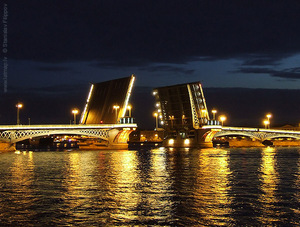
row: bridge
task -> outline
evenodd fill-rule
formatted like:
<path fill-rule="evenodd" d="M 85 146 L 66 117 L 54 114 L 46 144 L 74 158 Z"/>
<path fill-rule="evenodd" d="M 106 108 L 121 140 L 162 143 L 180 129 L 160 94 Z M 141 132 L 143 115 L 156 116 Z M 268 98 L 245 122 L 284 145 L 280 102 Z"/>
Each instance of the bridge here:
<path fill-rule="evenodd" d="M 238 136 L 250 138 L 257 143 L 255 145 L 263 145 L 262 142 L 273 140 L 277 138 L 291 138 L 299 141 L 296 145 L 300 145 L 300 131 L 267 129 L 259 128 L 235 127 L 225 127 L 221 126 L 220 122 L 215 119 L 215 116 L 211 119 L 207 108 L 202 86 L 200 82 L 192 82 L 194 83 L 180 84 L 171 86 L 155 88 L 153 91 L 156 101 L 156 116 L 159 116 L 160 121 L 160 125 L 165 134 L 164 146 L 171 147 L 212 147 L 214 139 L 229 136 Z"/>
<path fill-rule="evenodd" d="M 54 135 L 75 135 L 86 136 L 96 138 L 107 141 L 111 148 L 117 149 L 118 148 L 123 149 L 127 147 L 127 140 L 129 135 L 132 131 L 136 129 L 137 125 L 133 123 L 131 124 L 96 124 L 74 125 L 29 125 L 31 126 L 24 125 L 0 126 L 0 141 L 6 143 L 7 150 L 9 147 L 17 142 L 38 137 Z"/>
<path fill-rule="evenodd" d="M 102 141 L 106 141 L 107 149 L 124 149 L 128 147 L 127 141 L 131 132 L 137 128 L 137 124 L 133 123 L 133 118 L 127 115 L 129 101 L 135 79 L 134 74 L 132 76 L 114 80 L 107 81 L 99 83 L 92 83 L 90 87 L 85 105 L 81 117 L 80 124 L 48 125 L 0 125 L 0 150 L 11 150 L 17 142 L 29 139 L 53 135 L 75 135 L 96 138 Z"/>
<path fill-rule="evenodd" d="M 214 138 L 219 137 L 236 135 L 234 136 L 243 136 L 255 139 L 261 141 L 270 140 L 278 138 L 288 138 L 299 139 L 300 141 L 300 131 L 286 130 L 270 129 L 258 128 L 236 127 L 231 127 L 213 126 L 207 125 L 209 126 L 204 126 L 201 128 L 206 129 L 210 129 L 210 133 Z"/>

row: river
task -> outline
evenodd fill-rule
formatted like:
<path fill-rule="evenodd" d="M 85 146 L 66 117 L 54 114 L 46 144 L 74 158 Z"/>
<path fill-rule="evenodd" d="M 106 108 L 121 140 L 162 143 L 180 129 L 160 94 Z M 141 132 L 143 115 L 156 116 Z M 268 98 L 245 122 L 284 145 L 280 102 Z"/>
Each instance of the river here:
<path fill-rule="evenodd" d="M 291 226 L 300 226 L 300 148 L 268 148 L 229 148 L 221 149 L 217 148 L 201 149 L 169 149 L 161 148 L 149 150 L 99 151 L 50 151 L 10 153 L 0 153 L 0 226 L 119 226 L 223 226 L 264 226 L 268 225 Z"/>

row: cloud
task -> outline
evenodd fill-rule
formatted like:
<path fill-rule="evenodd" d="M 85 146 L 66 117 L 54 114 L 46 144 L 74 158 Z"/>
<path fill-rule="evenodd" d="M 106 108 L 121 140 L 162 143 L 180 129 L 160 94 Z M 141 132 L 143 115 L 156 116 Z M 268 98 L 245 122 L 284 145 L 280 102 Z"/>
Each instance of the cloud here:
<path fill-rule="evenodd" d="M 275 54 L 271 55 L 261 54 L 262 55 L 258 54 L 254 55 L 248 55 L 244 57 L 242 66 L 275 66 L 279 65 L 281 60 L 290 56 L 289 54 Z"/>
<path fill-rule="evenodd" d="M 188 75 L 193 74 L 195 70 L 191 69 L 187 69 L 175 66 L 161 65 L 157 66 L 151 66 L 139 68 L 139 70 L 151 72 L 165 72 L 180 73 Z"/>
<path fill-rule="evenodd" d="M 36 68 L 40 71 L 53 72 L 62 72 L 69 71 L 70 69 L 66 67 L 54 66 L 43 66 Z"/>
<path fill-rule="evenodd" d="M 89 84 L 62 84 L 58 85 L 44 86 L 28 87 L 24 87 L 10 86 L 8 90 L 10 94 L 28 94 L 49 95 L 60 96 L 64 94 L 68 94 L 81 93 L 88 92 L 88 88 Z"/>
<path fill-rule="evenodd" d="M 286 79 L 300 79 L 300 67 L 291 68 L 287 69 L 278 70 L 267 68 L 254 68 L 256 67 L 251 68 L 247 68 L 243 67 L 236 71 L 234 71 L 234 73 L 238 73 L 255 74 L 267 74 L 273 77 L 276 77 Z"/>
<path fill-rule="evenodd" d="M 10 44 L 9 51 L 11 59 L 30 60 L 44 62 L 98 61 L 100 65 L 113 67 L 136 66 L 143 66 L 155 63 L 185 63 L 199 57 L 205 60 L 231 58 L 255 54 L 263 56 L 275 54 L 279 56 L 278 61 L 287 54 L 294 54 L 300 52 L 300 31 L 298 27 L 300 20 L 300 1 L 276 1 L 269 2 L 255 0 L 246 3 L 238 1 L 204 1 L 192 0 L 187 2 L 178 0 L 155 3 L 151 1 L 90 1 L 85 5 L 80 0 L 66 1 L 53 0 L 51 5 L 37 0 L 27 1 L 16 0 L 10 3 L 9 40 Z M 270 59 L 256 59 L 244 63 L 249 65 L 273 64 Z"/>

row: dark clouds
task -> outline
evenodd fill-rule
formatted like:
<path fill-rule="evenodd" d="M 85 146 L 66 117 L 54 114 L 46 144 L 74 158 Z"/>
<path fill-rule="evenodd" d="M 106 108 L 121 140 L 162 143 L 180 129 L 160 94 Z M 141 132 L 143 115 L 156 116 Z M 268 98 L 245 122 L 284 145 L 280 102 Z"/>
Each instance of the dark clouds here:
<path fill-rule="evenodd" d="M 96 60 L 102 65 L 121 66 L 131 65 L 142 66 L 153 63 L 184 63 L 198 57 L 218 59 L 229 58 L 254 54 L 260 55 L 271 54 L 276 54 L 278 60 L 288 54 L 293 54 L 300 51 L 300 32 L 298 28 L 300 21 L 300 1 L 294 1 L 178 1 L 95 1 L 83 2 L 78 0 L 52 1 L 25 1 L 17 0 L 8 4 L 9 14 L 9 54 L 11 58 L 48 62 L 85 61 Z M 263 61 L 256 61 L 256 64 L 263 64 Z M 265 60 L 266 65 L 271 63 Z"/>
<path fill-rule="evenodd" d="M 8 2 L 8 57 L 9 61 L 8 76 L 8 94 L 1 95 L 0 104 L 8 108 L 1 108 L 0 122 L 10 123 L 15 122 L 15 102 L 24 100 L 23 117 L 32 115 L 32 121 L 43 123 L 68 122 L 70 117 L 70 107 L 84 105 L 89 81 L 98 82 L 123 77 L 137 72 L 137 84 L 145 86 L 165 86 L 192 81 L 204 81 L 203 88 L 221 86 L 272 87 L 297 88 L 297 84 L 288 80 L 300 79 L 300 72 L 297 59 L 287 64 L 287 59 L 300 53 L 300 1 L 296 0 L 285 1 L 237 0 L 186 0 L 137 1 L 127 0 L 91 0 L 86 2 L 77 0 L 54 0 L 50 1 L 26 0 L 16 0 Z M 244 125 L 254 120 L 265 111 L 265 103 L 259 102 L 266 98 L 270 111 L 273 103 L 276 107 L 275 115 L 284 122 L 285 118 L 295 122 L 298 109 L 288 98 L 290 94 L 298 100 L 299 94 L 288 90 L 283 91 L 283 99 L 278 90 L 211 90 L 207 89 L 208 106 L 222 109 L 230 115 L 230 124 Z M 153 100 L 150 94 L 151 88 L 140 88 L 133 92 L 132 100 L 137 121 L 141 125 L 153 122 L 152 114 Z M 281 116 L 284 107 L 287 111 L 286 118 Z M 260 114 L 250 116 L 257 109 Z M 279 78 L 285 82 L 276 82 Z"/>
<path fill-rule="evenodd" d="M 151 72 L 176 72 L 188 75 L 191 74 L 193 74 L 195 70 L 191 69 L 186 69 L 182 67 L 174 66 L 162 65 L 158 65 L 160 66 L 151 66 L 139 68 L 139 70 Z"/>
<path fill-rule="evenodd" d="M 66 67 L 62 67 L 54 66 L 53 67 L 49 66 L 41 66 L 36 68 L 40 71 L 53 72 L 62 72 L 69 71 L 70 69 Z"/>
<path fill-rule="evenodd" d="M 234 72 L 238 73 L 255 74 L 268 74 L 269 76 L 287 79 L 300 79 L 300 67 L 291 68 L 287 69 L 278 70 L 270 68 L 259 68 L 253 67 L 249 68 L 245 67 L 243 67 L 238 70 Z"/>

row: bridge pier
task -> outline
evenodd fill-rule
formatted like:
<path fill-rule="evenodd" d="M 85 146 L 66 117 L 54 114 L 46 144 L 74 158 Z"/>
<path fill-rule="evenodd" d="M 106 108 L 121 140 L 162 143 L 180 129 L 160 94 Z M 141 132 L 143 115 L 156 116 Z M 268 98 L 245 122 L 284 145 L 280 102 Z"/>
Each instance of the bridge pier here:
<path fill-rule="evenodd" d="M 211 135 L 212 131 L 209 129 L 196 129 L 198 130 L 193 130 L 194 134 L 192 135 L 186 136 L 187 132 L 186 134 L 179 131 L 176 132 L 176 136 L 172 136 L 170 132 L 168 136 L 166 137 L 168 138 L 163 141 L 163 146 L 168 147 L 185 148 L 183 147 L 190 148 L 197 148 L 195 147 L 204 148 L 208 148 L 213 147 L 213 144 L 212 139 L 213 135 Z"/>

